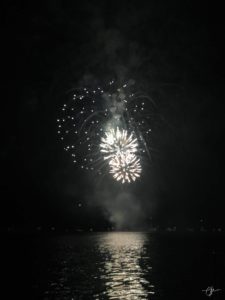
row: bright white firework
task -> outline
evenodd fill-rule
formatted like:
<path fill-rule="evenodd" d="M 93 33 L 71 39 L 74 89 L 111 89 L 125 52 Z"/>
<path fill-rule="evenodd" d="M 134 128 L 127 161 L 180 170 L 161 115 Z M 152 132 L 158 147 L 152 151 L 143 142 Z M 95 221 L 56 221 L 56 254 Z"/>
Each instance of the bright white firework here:
<path fill-rule="evenodd" d="M 123 183 L 135 181 L 140 176 L 142 169 L 140 164 L 140 160 L 135 154 L 131 153 L 126 153 L 125 151 L 125 153 L 118 155 L 117 155 L 110 159 L 109 164 L 110 168 L 110 172 L 117 181 L 121 181 Z"/>
<path fill-rule="evenodd" d="M 57 119 L 57 133 L 61 141 L 66 152 L 71 155 L 73 163 L 83 170 L 90 171 L 101 175 L 110 170 L 112 174 L 112 164 L 109 165 L 110 159 L 115 158 L 115 154 L 120 155 L 125 153 L 126 161 L 132 153 L 143 161 L 150 157 L 149 149 L 151 130 L 150 126 L 153 122 L 154 112 L 151 98 L 140 92 L 136 92 L 133 80 L 129 80 L 128 82 L 122 85 L 118 85 L 117 82 L 111 81 L 103 87 L 90 85 L 82 88 L 71 89 L 66 95 L 66 102 L 61 109 L 60 114 Z M 124 156 L 119 158 L 124 159 Z"/>
<path fill-rule="evenodd" d="M 111 128 L 108 132 L 105 132 L 105 137 L 101 137 L 100 150 L 103 154 L 104 159 L 109 161 L 110 172 L 117 181 L 121 181 L 123 183 L 128 182 L 135 181 L 137 177 L 140 177 L 141 169 L 140 160 L 137 156 L 136 153 L 138 149 L 138 143 L 137 138 L 134 137 L 132 132 L 129 136 L 127 130 L 120 130 L 117 126 L 116 130 Z"/>
<path fill-rule="evenodd" d="M 105 160 L 108 159 L 114 158 L 115 156 L 131 154 L 132 153 L 136 153 L 138 148 L 138 145 L 137 138 L 134 138 L 132 132 L 129 136 L 127 130 L 121 130 L 117 127 L 115 131 L 115 129 L 111 129 L 107 132 L 105 132 L 105 137 L 102 137 L 101 140 L 100 146 L 100 150 L 103 154 Z"/>

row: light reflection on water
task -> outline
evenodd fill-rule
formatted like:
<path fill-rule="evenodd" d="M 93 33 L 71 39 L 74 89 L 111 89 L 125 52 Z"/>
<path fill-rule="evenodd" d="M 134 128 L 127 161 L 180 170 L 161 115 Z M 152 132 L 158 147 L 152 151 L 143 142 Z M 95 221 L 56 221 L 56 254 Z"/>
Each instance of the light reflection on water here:
<path fill-rule="evenodd" d="M 139 299 L 163 299 L 170 300 L 201 299 L 206 296 L 201 292 L 210 284 L 214 284 L 212 266 L 216 272 L 218 281 L 214 286 L 222 289 L 224 285 L 225 271 L 223 262 L 225 261 L 224 252 L 224 237 L 191 235 L 186 236 L 180 235 L 160 235 L 159 234 L 131 233 L 96 233 L 56 236 L 45 238 L 35 238 L 32 247 L 34 253 L 31 261 L 33 273 L 32 277 L 32 300 L 84 300 L 93 299 L 97 300 L 120 299 L 134 300 Z M 215 254 L 212 258 L 212 246 L 216 249 L 218 264 L 214 264 Z M 215 295 L 218 299 L 224 299 L 223 291 Z M 16 249 L 18 241 L 17 238 L 12 244 L 11 248 Z M 30 242 L 30 238 L 24 245 L 24 253 Z M 153 279 L 156 286 L 156 295 L 152 295 L 155 289 L 152 283 Z M 19 251 L 18 261 L 22 262 Z M 150 270 L 153 265 L 155 270 Z"/>
<path fill-rule="evenodd" d="M 154 294 L 154 287 L 151 281 L 152 272 L 151 269 L 151 260 L 149 256 L 152 252 L 150 251 L 149 246 L 154 240 L 147 234 L 138 232 L 113 232 L 108 233 L 101 233 L 61 236 L 57 236 L 47 240 L 45 244 L 41 244 L 38 252 L 43 254 L 36 257 L 34 270 L 38 270 L 33 286 L 34 299 L 52 300 L 50 299 L 63 300 L 92 299 L 99 300 L 128 299 L 126 300 L 152 299 L 152 294 Z M 44 257 L 43 253 L 47 254 Z"/>
<path fill-rule="evenodd" d="M 149 294 L 154 294 L 154 286 L 145 278 L 145 274 L 149 272 L 150 266 L 147 270 L 142 268 L 140 262 L 142 260 L 149 260 L 149 258 L 145 252 L 145 241 L 147 240 L 147 236 L 143 233 L 130 233 L 123 232 L 121 233 L 111 233 L 99 236 L 99 251 L 104 259 L 101 279 L 105 284 L 105 290 L 103 293 L 109 299 L 127 299 L 131 300 L 140 299 L 149 299 Z M 147 265 L 143 261 L 143 265 Z M 96 295 L 96 299 L 98 299 L 98 295 Z"/>

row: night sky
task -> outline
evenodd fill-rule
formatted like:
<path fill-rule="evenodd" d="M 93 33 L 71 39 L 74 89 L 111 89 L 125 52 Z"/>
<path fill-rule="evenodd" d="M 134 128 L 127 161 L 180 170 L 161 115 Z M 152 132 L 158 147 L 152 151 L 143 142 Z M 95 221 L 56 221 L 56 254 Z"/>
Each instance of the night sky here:
<path fill-rule="evenodd" d="M 3 10 L 4 22 L 1 46 L 3 50 L 1 68 L 4 79 L 1 83 L 1 139 L 2 143 L 0 151 L 1 165 L 1 227 L 33 229 L 37 226 L 63 228 L 105 229 L 111 225 L 104 206 L 100 202 L 104 197 L 127 204 L 133 196 L 137 201 L 132 209 L 142 211 L 138 214 L 147 224 L 157 226 L 198 227 L 201 218 L 206 228 L 225 226 L 224 167 L 224 141 L 225 57 L 225 30 L 221 7 L 212 7 L 205 2 L 199 7 L 194 1 L 123 1 L 72 1 L 48 0 L 41 3 L 30 2 L 25 3 L 8 1 Z M 119 187 L 110 177 L 103 180 L 92 178 L 91 174 L 83 172 L 74 166 L 64 150 L 57 136 L 56 120 L 61 106 L 65 101 L 66 90 L 82 85 L 86 80 L 103 83 L 113 78 L 124 80 L 133 79 L 156 103 L 155 117 L 152 127 L 151 161 L 145 165 L 143 175 L 140 181 L 131 186 Z M 113 194 L 129 196 L 114 199 Z M 110 196 L 105 192 L 111 190 Z"/>

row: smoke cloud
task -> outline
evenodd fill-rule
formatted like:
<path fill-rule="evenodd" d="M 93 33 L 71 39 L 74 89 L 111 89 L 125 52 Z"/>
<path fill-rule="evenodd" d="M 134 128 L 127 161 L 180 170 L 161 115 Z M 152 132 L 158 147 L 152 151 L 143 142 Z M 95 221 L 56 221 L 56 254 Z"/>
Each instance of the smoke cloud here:
<path fill-rule="evenodd" d="M 110 187 L 106 185 L 95 188 L 95 192 L 94 199 L 92 197 L 89 202 L 90 205 L 96 205 L 100 207 L 106 219 L 111 223 L 112 227 L 116 230 L 135 230 L 144 229 L 146 217 L 143 209 L 141 200 L 131 191 L 119 188 L 113 185 Z"/>

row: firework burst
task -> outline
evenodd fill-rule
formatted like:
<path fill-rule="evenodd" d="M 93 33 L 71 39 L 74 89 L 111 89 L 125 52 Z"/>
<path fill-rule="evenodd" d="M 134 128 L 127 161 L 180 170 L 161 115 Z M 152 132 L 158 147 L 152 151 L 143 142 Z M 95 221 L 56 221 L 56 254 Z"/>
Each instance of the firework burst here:
<path fill-rule="evenodd" d="M 141 161 L 145 155 L 149 153 L 148 148 L 148 143 L 151 130 L 149 126 L 151 114 L 148 109 L 149 105 L 145 105 L 148 98 L 140 93 L 135 93 L 133 84 L 131 81 L 119 87 L 112 81 L 104 87 L 74 89 L 68 92 L 66 104 L 64 104 L 61 110 L 61 114 L 57 120 L 57 131 L 66 151 L 70 154 L 74 163 L 78 165 L 81 169 L 90 170 L 99 174 L 107 172 L 111 173 L 115 179 L 124 183 L 134 181 L 141 173 Z"/>
<path fill-rule="evenodd" d="M 111 129 L 107 132 L 105 132 L 105 137 L 102 137 L 101 140 L 100 147 L 100 151 L 103 153 L 104 159 L 109 159 L 114 157 L 120 155 L 128 153 L 136 153 L 138 148 L 138 145 L 137 138 L 134 138 L 132 132 L 129 136 L 127 130 L 121 130 L 117 127 L 116 129 Z"/>
<path fill-rule="evenodd" d="M 138 159 L 135 153 L 137 152 L 138 146 L 137 138 L 134 138 L 132 132 L 129 136 L 127 130 L 121 130 L 117 127 L 116 129 L 112 129 L 105 133 L 105 137 L 102 137 L 100 146 L 100 150 L 103 154 L 104 159 L 108 161 L 110 169 L 110 173 L 112 173 L 114 178 L 118 181 L 120 181 L 123 183 L 128 182 L 135 181 L 137 177 L 140 177 L 141 170 L 140 159 Z"/>
<path fill-rule="evenodd" d="M 140 160 L 135 154 L 129 153 L 124 153 L 117 155 L 110 159 L 109 164 L 110 168 L 110 172 L 117 181 L 121 181 L 123 183 L 127 182 L 129 183 L 136 180 L 140 175 L 142 170 L 140 162 Z"/>

